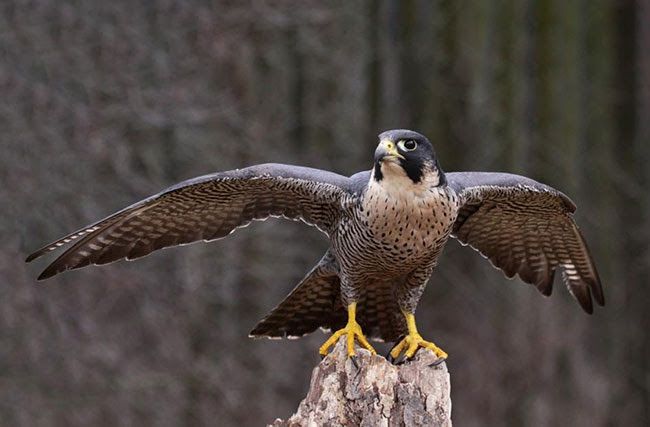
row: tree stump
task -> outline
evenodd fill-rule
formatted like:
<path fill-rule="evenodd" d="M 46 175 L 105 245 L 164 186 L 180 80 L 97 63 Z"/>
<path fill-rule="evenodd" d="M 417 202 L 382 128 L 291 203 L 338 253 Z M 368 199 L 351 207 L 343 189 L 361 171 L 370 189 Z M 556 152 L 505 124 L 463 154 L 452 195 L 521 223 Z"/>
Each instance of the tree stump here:
<path fill-rule="evenodd" d="M 300 404 L 296 413 L 287 420 L 276 419 L 270 426 L 278 427 L 317 426 L 451 426 L 450 376 L 444 362 L 436 366 L 430 366 L 438 359 L 429 351 L 419 350 L 414 360 L 398 365 L 394 365 L 381 356 L 373 356 L 366 350 L 357 348 L 356 364 L 346 356 L 345 337 L 342 337 L 332 352 L 313 370 L 309 392 Z"/>

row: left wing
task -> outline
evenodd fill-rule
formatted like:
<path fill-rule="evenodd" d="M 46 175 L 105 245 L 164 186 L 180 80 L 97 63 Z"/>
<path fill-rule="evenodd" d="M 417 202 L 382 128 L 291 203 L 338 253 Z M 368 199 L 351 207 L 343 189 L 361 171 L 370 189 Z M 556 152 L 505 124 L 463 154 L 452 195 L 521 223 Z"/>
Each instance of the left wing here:
<path fill-rule="evenodd" d="M 599 305 L 604 305 L 604 297 L 599 277 L 584 240 L 572 216 L 576 208 L 573 202 L 561 192 L 531 179 L 516 175 L 500 173 L 472 172 L 446 173 L 448 184 L 459 195 L 461 207 L 451 235 L 464 244 L 474 248 L 486 257 L 510 279 L 517 274 L 524 282 L 535 285 L 542 294 L 551 295 L 555 270 L 559 268 L 567 288 L 587 313 L 593 313 L 592 296 Z"/>
<path fill-rule="evenodd" d="M 316 169 L 280 164 L 263 164 L 242 169 L 212 174 L 182 182 L 155 195 L 134 204 L 100 221 L 85 227 L 41 248 L 26 259 L 27 263 L 70 242 L 75 243 L 43 271 L 38 280 L 45 279 L 66 270 L 79 268 L 91 264 L 105 264 L 122 258 L 135 259 L 162 248 L 190 243 L 201 240 L 208 241 L 225 237 L 236 229 L 247 225 L 253 220 L 261 220 L 273 216 L 280 216 L 290 219 L 303 221 L 328 234 L 334 226 L 340 213 L 341 197 L 349 193 L 350 179 L 337 174 Z"/>

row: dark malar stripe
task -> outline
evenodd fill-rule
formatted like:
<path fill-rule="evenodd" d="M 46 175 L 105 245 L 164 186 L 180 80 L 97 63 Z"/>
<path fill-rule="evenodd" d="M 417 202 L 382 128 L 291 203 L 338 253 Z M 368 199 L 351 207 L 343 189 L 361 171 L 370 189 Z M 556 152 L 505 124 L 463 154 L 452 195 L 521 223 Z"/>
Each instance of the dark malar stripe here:
<path fill-rule="evenodd" d="M 407 161 L 403 159 L 400 159 L 400 164 L 405 171 L 408 177 L 416 184 L 420 182 L 422 178 L 424 171 L 424 164 L 421 159 L 411 159 Z"/>
<path fill-rule="evenodd" d="M 381 170 L 381 164 L 380 162 L 376 162 L 374 168 L 374 174 L 373 174 L 375 181 L 380 182 L 383 178 L 383 174 Z"/>

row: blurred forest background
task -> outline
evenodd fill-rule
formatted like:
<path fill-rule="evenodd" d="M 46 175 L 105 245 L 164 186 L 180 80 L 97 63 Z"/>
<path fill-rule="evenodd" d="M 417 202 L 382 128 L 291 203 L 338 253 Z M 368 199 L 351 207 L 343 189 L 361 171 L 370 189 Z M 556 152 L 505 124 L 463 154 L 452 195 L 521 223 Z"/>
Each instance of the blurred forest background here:
<path fill-rule="evenodd" d="M 37 247 L 187 177 L 269 161 L 302 164 L 348 174 L 370 167 L 378 132 L 392 127 L 416 128 L 430 137 L 446 170 L 499 170 L 525 174 L 564 190 L 578 203 L 577 217 L 601 272 L 608 305 L 591 316 L 585 315 L 558 281 L 553 297 L 544 299 L 533 287 L 507 280 L 475 252 L 450 242 L 421 302 L 417 317 L 423 334 L 449 352 L 455 424 L 462 426 L 650 426 L 650 191 L 650 3 L 646 0 L 442 0 L 148 1 L 12 0 L 0 2 L 0 235 L 0 425 L 162 425 L 260 425 L 291 413 L 307 390 L 311 370 L 319 361 L 317 349 L 326 336 L 319 332 L 298 341 L 250 340 L 246 334 L 298 281 L 323 254 L 327 242 L 314 228 L 275 220 L 259 223 L 222 241 L 162 251 L 135 263 L 124 262 L 67 273 L 41 284 L 34 280 L 45 263 L 26 265 L 23 258 Z"/>

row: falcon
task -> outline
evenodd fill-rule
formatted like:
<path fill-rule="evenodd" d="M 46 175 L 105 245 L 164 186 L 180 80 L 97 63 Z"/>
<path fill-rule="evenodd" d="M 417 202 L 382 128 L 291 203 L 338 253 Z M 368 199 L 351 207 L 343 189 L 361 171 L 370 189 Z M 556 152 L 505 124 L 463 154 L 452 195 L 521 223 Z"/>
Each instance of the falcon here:
<path fill-rule="evenodd" d="M 340 337 L 345 335 L 348 355 L 355 356 L 355 342 L 375 354 L 369 340 L 396 342 L 388 357 L 412 358 L 421 347 L 432 351 L 443 361 L 448 354 L 419 334 L 415 319 L 415 309 L 449 236 L 477 250 L 509 278 L 516 276 L 550 296 L 556 271 L 560 272 L 567 289 L 587 313 L 593 313 L 593 301 L 604 306 L 604 297 L 598 273 L 573 216 L 576 205 L 560 191 L 525 177 L 505 173 L 471 172 L 444 173 L 428 138 L 411 130 L 391 130 L 380 134 L 372 169 L 348 177 L 317 169 L 279 164 L 265 164 L 208 175 L 184 181 L 45 246 L 27 257 L 27 263 L 65 245 L 69 247 L 37 277 L 41 281 L 64 271 L 93 264 L 100 265 L 122 259 L 133 260 L 163 248 L 195 242 L 220 239 L 255 220 L 277 217 L 303 221 L 320 229 L 329 239 L 329 248 L 318 263 L 277 307 L 250 332 L 253 337 L 300 337 L 319 328 L 335 331 L 318 350 L 324 356 Z"/>

